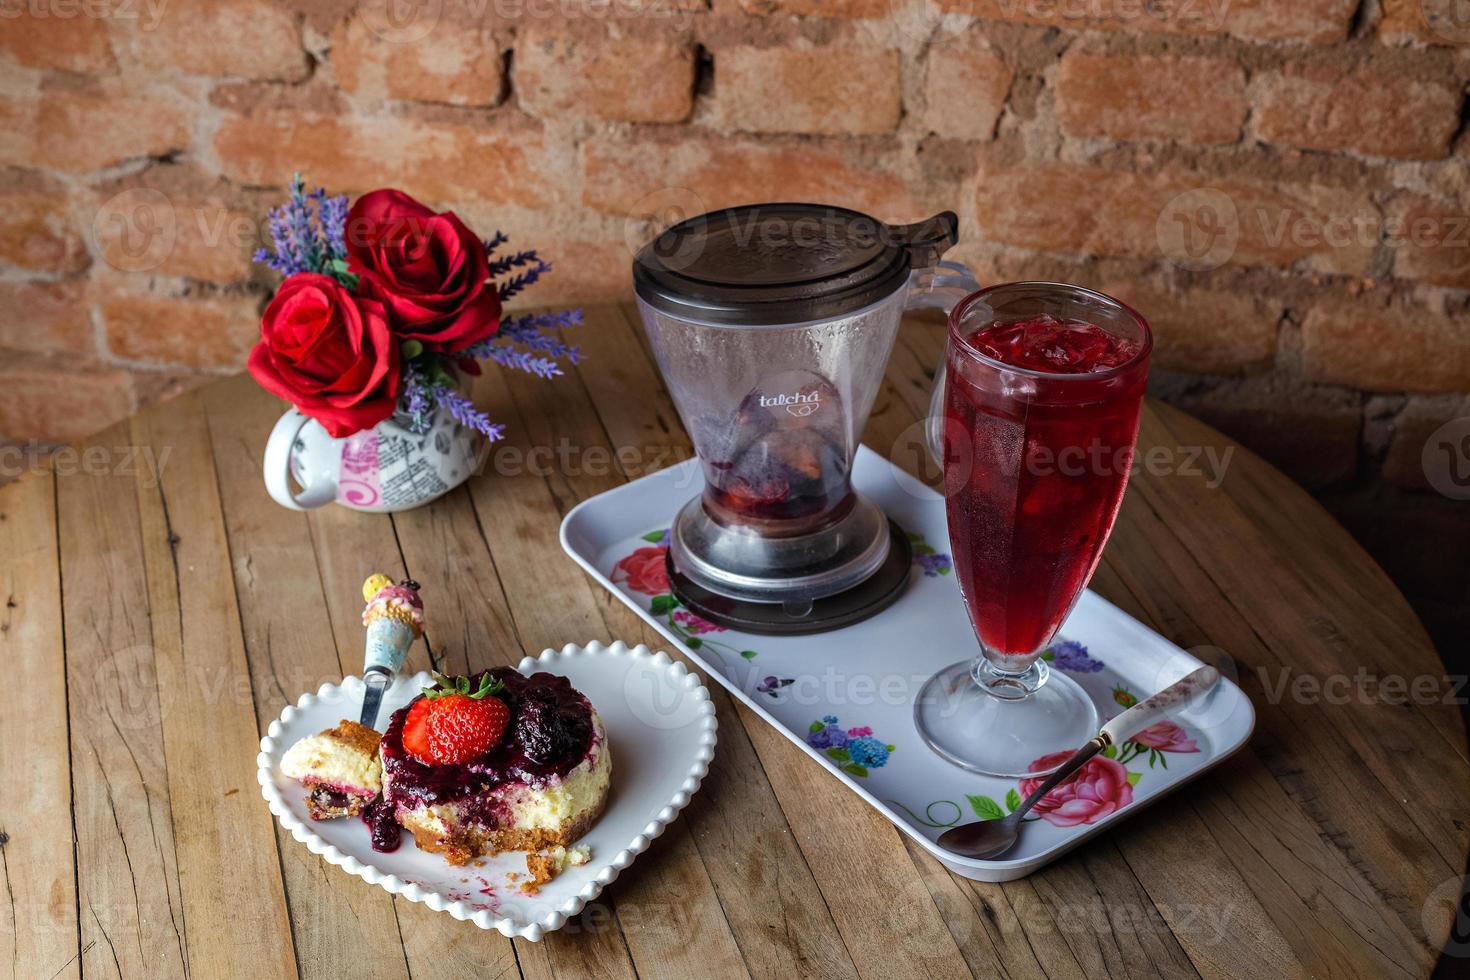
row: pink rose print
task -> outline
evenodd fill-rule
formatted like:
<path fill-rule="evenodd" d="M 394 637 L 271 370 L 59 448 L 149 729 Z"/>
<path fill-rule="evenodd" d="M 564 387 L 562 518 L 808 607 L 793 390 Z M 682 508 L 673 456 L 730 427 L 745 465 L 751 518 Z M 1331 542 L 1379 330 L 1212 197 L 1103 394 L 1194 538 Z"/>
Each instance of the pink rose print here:
<path fill-rule="evenodd" d="M 648 595 L 662 595 L 670 592 L 670 585 L 665 566 L 666 547 L 641 547 L 618 562 L 614 568 L 613 577 L 615 582 L 626 585 L 634 591 Z"/>
<path fill-rule="evenodd" d="M 860 726 L 848 729 L 848 736 L 855 738 L 873 735 L 873 729 L 869 726 Z"/>
<path fill-rule="evenodd" d="M 1200 751 L 1197 744 L 1182 727 L 1171 721 L 1162 721 L 1132 736 L 1129 741 L 1160 752 L 1181 753 L 1196 753 Z"/>
<path fill-rule="evenodd" d="M 688 633 L 692 635 L 704 634 L 714 632 L 724 632 L 726 628 L 718 625 L 703 618 L 694 613 L 684 610 L 678 610 L 673 613 L 674 620 L 683 626 Z"/>
<path fill-rule="evenodd" d="M 1052 790 L 1035 805 L 1032 811 L 1056 827 L 1067 827 L 1095 823 L 1132 802 L 1133 792 L 1126 769 L 1115 760 L 1098 755 L 1089 760 L 1075 775 Z M 1030 765 L 1032 772 L 1051 770 L 1071 756 L 1072 751 L 1062 751 L 1041 757 Z M 1042 779 L 1028 777 L 1019 782 L 1020 797 L 1027 797 L 1040 786 Z"/>

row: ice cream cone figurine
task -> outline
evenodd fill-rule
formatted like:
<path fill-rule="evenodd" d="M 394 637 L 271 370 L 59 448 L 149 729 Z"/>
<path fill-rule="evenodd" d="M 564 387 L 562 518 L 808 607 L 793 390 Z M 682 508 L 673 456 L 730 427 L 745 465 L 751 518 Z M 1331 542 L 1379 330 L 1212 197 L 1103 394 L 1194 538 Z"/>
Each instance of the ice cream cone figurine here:
<path fill-rule="evenodd" d="M 402 666 L 408 650 L 414 641 L 423 635 L 424 627 L 423 603 L 418 594 L 419 584 L 411 579 L 396 584 L 386 575 L 374 574 L 365 581 L 362 592 L 367 604 L 363 614 L 363 623 L 367 630 L 364 663 L 365 696 L 361 723 L 370 727 L 374 726 L 382 693 Z"/>

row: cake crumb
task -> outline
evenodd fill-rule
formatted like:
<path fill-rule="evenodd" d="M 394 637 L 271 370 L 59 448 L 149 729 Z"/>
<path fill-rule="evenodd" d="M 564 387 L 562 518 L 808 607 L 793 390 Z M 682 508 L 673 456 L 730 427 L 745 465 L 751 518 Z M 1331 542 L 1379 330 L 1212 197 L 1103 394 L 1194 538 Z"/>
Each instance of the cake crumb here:
<path fill-rule="evenodd" d="M 585 865 L 590 859 L 590 849 L 585 843 L 569 849 L 563 846 L 527 853 L 527 866 L 530 879 L 522 886 L 521 891 L 529 895 L 537 894 L 540 887 L 548 883 L 563 871 L 568 865 L 577 866 Z"/>

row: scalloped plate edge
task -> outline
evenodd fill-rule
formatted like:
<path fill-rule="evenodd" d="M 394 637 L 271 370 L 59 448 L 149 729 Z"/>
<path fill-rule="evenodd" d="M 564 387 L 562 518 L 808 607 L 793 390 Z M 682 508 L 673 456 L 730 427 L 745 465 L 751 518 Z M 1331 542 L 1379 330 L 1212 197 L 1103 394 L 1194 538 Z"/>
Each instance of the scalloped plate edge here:
<path fill-rule="evenodd" d="M 283 727 L 300 709 L 361 694 L 362 680 L 355 676 L 346 676 L 340 684 L 323 684 L 315 694 L 305 693 L 270 724 L 257 756 L 257 779 L 270 810 L 292 837 L 328 862 L 388 891 L 488 930 L 494 929 L 508 938 L 518 937 L 536 942 L 580 912 L 670 825 L 698 790 L 712 760 L 717 740 L 718 723 L 709 693 L 697 675 L 663 651 L 653 652 L 643 643 L 631 648 L 619 640 L 608 646 L 594 640 L 584 645 L 566 644 L 559 651 L 548 647 L 537 657 L 524 657 L 516 667 L 523 675 L 561 659 L 583 656 L 621 656 L 647 660 L 665 669 L 674 684 L 691 691 L 697 702 L 701 728 L 696 759 L 678 790 L 636 837 L 609 860 L 595 865 L 592 879 L 574 896 L 528 924 L 473 907 L 464 901 L 451 901 L 438 892 L 407 882 L 329 844 L 288 808 L 275 782 L 273 758 Z M 414 679 L 426 684 L 432 679 L 422 671 Z"/>

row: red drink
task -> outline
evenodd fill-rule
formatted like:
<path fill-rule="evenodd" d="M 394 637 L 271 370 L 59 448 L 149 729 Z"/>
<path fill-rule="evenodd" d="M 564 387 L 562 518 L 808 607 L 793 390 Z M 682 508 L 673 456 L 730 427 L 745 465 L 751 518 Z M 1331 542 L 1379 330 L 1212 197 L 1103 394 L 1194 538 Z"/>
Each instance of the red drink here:
<path fill-rule="evenodd" d="M 978 294 L 952 315 L 945 403 L 945 441 L 948 520 L 956 574 L 973 624 L 991 662 L 1002 671 L 1024 672 L 1051 639 L 1090 579 L 1117 514 L 1131 464 L 1147 370 L 1149 339 L 1142 322 L 1104 327 L 1082 319 L 1059 320 L 1050 315 L 1042 283 L 1004 288 L 1021 292 L 1009 311 L 1001 296 Z"/>

